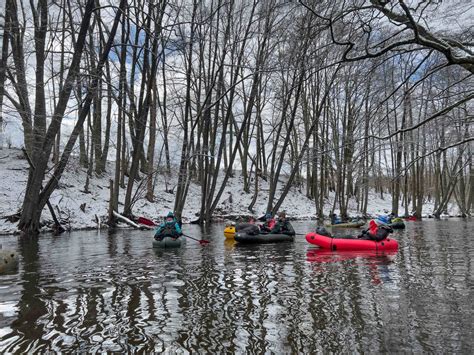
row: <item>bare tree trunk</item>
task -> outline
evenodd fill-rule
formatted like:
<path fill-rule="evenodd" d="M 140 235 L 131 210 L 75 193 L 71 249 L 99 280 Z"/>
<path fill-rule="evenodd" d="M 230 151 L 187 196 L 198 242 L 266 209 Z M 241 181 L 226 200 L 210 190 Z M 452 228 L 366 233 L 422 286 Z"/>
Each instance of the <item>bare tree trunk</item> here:
<path fill-rule="evenodd" d="M 25 57 L 23 46 L 23 32 L 24 28 L 20 24 L 18 18 L 18 10 L 16 0 L 6 0 L 6 8 L 9 14 L 10 26 L 10 38 L 13 60 L 16 73 L 16 77 L 15 90 L 18 97 L 18 110 L 21 117 L 24 134 L 24 139 L 25 147 L 29 155 L 32 156 L 34 141 L 32 118 L 33 114 L 30 105 L 28 93 L 28 86 L 26 78 Z M 44 63 L 40 63 L 39 66 L 44 65 Z"/>
<path fill-rule="evenodd" d="M 195 21 L 198 5 L 196 0 L 194 0 L 191 20 L 191 24 L 189 46 L 186 61 L 186 93 L 184 118 L 182 126 L 183 130 L 183 142 L 181 150 L 181 155 L 176 196 L 175 199 L 174 212 L 177 219 L 180 220 L 184 206 L 189 182 L 188 181 L 188 166 L 190 157 L 189 154 L 190 147 L 189 136 L 189 130 L 188 125 L 191 120 L 191 79 L 193 55 L 193 47 L 196 28 L 194 23 Z"/>
<path fill-rule="evenodd" d="M 39 229 L 39 222 L 42 210 L 50 196 L 57 186 L 60 178 L 65 168 L 72 150 L 84 121 L 89 112 L 91 102 L 98 82 L 97 78 L 101 75 L 103 66 L 108 57 L 122 12 L 126 4 L 126 0 L 121 0 L 120 6 L 113 23 L 108 42 L 101 57 L 92 86 L 86 97 L 83 108 L 81 112 L 71 135 L 65 147 L 59 163 L 54 172 L 52 177 L 45 186 L 42 192 L 41 187 L 46 170 L 54 139 L 60 127 L 69 98 L 79 70 L 79 65 L 84 46 L 91 17 L 94 7 L 94 0 L 89 0 L 86 5 L 85 10 L 80 29 L 74 49 L 74 53 L 66 80 L 63 89 L 60 93 L 53 117 L 46 133 L 42 144 L 38 143 L 42 147 L 37 151 L 35 151 L 36 159 L 35 160 L 36 168 L 30 172 L 25 196 L 21 218 L 19 224 L 19 229 L 26 233 L 36 233 Z"/>
<path fill-rule="evenodd" d="M 337 66 L 327 83 L 324 94 L 321 96 L 321 100 L 318 106 L 319 110 L 315 114 L 315 118 L 312 125 L 309 129 L 304 141 L 298 157 L 296 160 L 297 162 L 301 162 L 307 148 L 309 144 L 309 140 L 312 136 L 312 132 L 319 121 L 319 117 L 321 116 L 324 105 L 327 100 L 335 78 L 341 66 Z M 298 169 L 298 164 L 292 170 L 286 184 L 280 197 L 275 204 L 271 211 L 273 215 L 278 211 L 282 204 L 292 185 L 295 176 Z M 298 87 L 297 92 L 295 99 L 296 100 L 294 110 L 292 115 L 296 115 L 296 104 L 298 101 L 300 87 Z M 304 77 L 303 72 L 299 80 L 303 80 Z"/>
<path fill-rule="evenodd" d="M 5 5 L 3 30 L 1 43 L 2 43 L 0 62 L 0 150 L 3 149 L 4 135 L 3 105 L 3 101 L 5 89 L 5 73 L 7 65 L 7 61 L 9 49 L 8 44 L 9 44 L 10 30 L 10 17 L 9 2 L 6 2 Z"/>
<path fill-rule="evenodd" d="M 107 84 L 107 101 L 106 124 L 105 130 L 104 143 L 101 152 L 101 158 L 96 166 L 96 173 L 101 174 L 106 171 L 106 167 L 108 155 L 110 144 L 110 140 L 112 120 L 112 86 Z M 110 71 L 110 67 L 109 62 L 106 62 L 106 82 L 110 83 L 112 79 Z"/>
<path fill-rule="evenodd" d="M 157 100 L 158 92 L 156 86 L 156 81 L 154 81 L 153 86 L 153 95 L 152 102 L 150 110 L 150 124 L 149 139 L 147 153 L 147 190 L 146 197 L 148 201 L 153 202 L 154 200 L 154 186 L 153 182 L 154 170 L 155 145 L 156 141 L 156 127 L 157 105 Z"/>
<path fill-rule="evenodd" d="M 397 217 L 399 213 L 400 187 L 401 179 L 401 172 L 403 153 L 404 133 L 401 133 L 399 137 L 396 138 L 395 145 L 395 165 L 393 181 L 394 188 L 392 194 L 392 213 Z M 405 94 L 404 107 L 403 114 L 402 112 L 401 130 L 405 129 L 405 124 L 407 112 L 407 107 L 406 109 L 407 101 L 407 94 Z M 398 125 L 394 128 L 398 131 Z"/>
<path fill-rule="evenodd" d="M 133 153 L 125 199 L 124 208 L 124 216 L 131 216 L 132 212 L 132 196 L 133 186 L 138 173 L 139 165 L 143 155 L 143 143 L 149 110 L 152 103 L 153 86 L 155 82 L 158 68 L 158 52 L 159 38 L 161 34 L 161 23 L 167 3 L 166 1 L 160 4 L 161 8 L 158 9 L 159 13 L 155 14 L 154 31 L 151 52 L 151 66 L 146 82 L 146 93 L 143 102 L 140 106 L 137 118 L 137 131 L 136 142 Z M 147 47 L 149 39 L 148 33 L 145 39 L 145 58 L 149 55 Z M 149 14 L 150 21 L 152 14 Z M 148 68 L 143 70 L 147 72 Z"/>
<path fill-rule="evenodd" d="M 233 149 L 230 149 L 230 156 L 227 169 L 222 183 L 213 200 L 213 198 L 217 182 L 218 169 L 215 170 L 209 195 L 205 220 L 209 222 L 213 212 L 217 206 L 226 184 L 232 173 L 234 161 L 245 129 L 249 121 L 253 109 L 261 78 L 259 69 L 263 64 L 264 56 L 265 56 L 268 37 L 268 31 L 264 31 L 262 42 L 258 48 L 257 58 L 255 66 L 255 70 L 252 76 L 252 85 L 250 90 L 249 99 L 242 123 L 236 137 L 236 142 Z M 237 61 L 239 67 L 243 59 L 245 46 L 249 38 L 249 33 L 254 16 L 254 12 L 256 8 L 256 3 L 254 0 L 253 5 L 241 46 Z M 231 87 L 230 98 L 228 106 L 228 110 L 223 124 L 225 128 L 232 114 L 232 105 L 234 97 L 234 90 L 235 86 Z M 223 143 L 219 148 L 218 157 L 216 167 L 220 165 Z M 236 84 L 240 68 L 234 72 L 234 78 L 233 83 Z M 270 23 L 268 17 L 266 23 Z M 222 134 L 226 135 L 225 129 Z"/>
<path fill-rule="evenodd" d="M 474 211 L 474 172 L 473 155 L 472 146 L 468 144 L 469 174 L 469 187 L 468 191 L 469 191 L 467 199 L 467 207 L 466 205 L 467 213 L 468 215 L 472 215 Z"/>
<path fill-rule="evenodd" d="M 122 147 L 124 143 L 122 140 L 125 129 L 125 123 L 126 97 L 125 90 L 127 78 L 126 67 L 127 49 L 126 42 L 129 35 L 129 32 L 126 25 L 126 21 L 123 20 L 121 30 L 121 41 L 122 45 L 120 48 L 119 86 L 117 101 L 118 108 L 117 123 L 117 127 L 115 161 L 115 171 L 113 187 L 113 191 L 111 199 L 111 209 L 109 212 L 109 226 L 115 226 L 116 222 L 116 218 L 113 213 L 113 211 L 118 211 L 118 207 L 121 179 L 123 177 L 122 164 Z"/>
<path fill-rule="evenodd" d="M 369 111 L 369 95 L 367 95 L 365 100 L 366 114 L 364 120 L 365 120 L 364 125 L 364 131 L 363 154 L 363 161 L 362 184 L 362 190 L 363 202 L 361 208 L 362 215 L 365 216 L 367 215 L 368 200 L 369 186 L 369 139 L 370 117 L 368 113 Z M 370 84 L 369 88 L 368 92 L 370 92 Z"/>
<path fill-rule="evenodd" d="M 160 108 L 160 111 L 162 120 L 163 138 L 163 142 L 165 154 L 166 168 L 167 175 L 171 174 L 171 166 L 169 146 L 169 127 L 167 111 L 167 90 L 166 67 L 166 52 L 164 49 L 162 52 L 162 73 L 163 87 L 162 100 L 161 102 L 158 94 L 157 97 L 157 103 Z M 165 43 L 162 39 L 162 48 L 165 48 Z"/>

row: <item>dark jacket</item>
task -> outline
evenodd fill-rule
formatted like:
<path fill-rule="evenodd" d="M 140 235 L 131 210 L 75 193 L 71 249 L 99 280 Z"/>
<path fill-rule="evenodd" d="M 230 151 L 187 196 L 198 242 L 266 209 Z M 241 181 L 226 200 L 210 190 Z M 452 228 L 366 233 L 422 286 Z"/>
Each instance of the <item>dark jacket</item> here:
<path fill-rule="evenodd" d="M 274 226 L 271 230 L 270 233 L 275 234 L 281 234 L 294 235 L 296 234 L 292 226 L 288 220 L 283 221 L 285 222 L 277 221 Z"/>
<path fill-rule="evenodd" d="M 331 224 L 333 224 L 333 225 L 342 223 L 342 220 L 338 217 L 336 216 L 338 215 L 333 214 L 331 217 Z"/>
<path fill-rule="evenodd" d="M 369 229 L 362 231 L 362 234 L 358 237 L 361 239 L 369 240 L 373 240 L 378 242 L 383 240 L 387 238 L 389 234 L 393 232 L 393 230 L 390 226 L 386 225 L 382 225 L 378 226 L 377 225 L 372 219 L 369 224 Z"/>
<path fill-rule="evenodd" d="M 157 230 L 155 234 L 155 239 L 160 239 L 160 240 L 164 237 L 171 237 L 176 238 L 181 235 L 182 235 L 182 232 L 178 222 L 174 221 L 172 222 L 165 222 L 160 225 Z"/>

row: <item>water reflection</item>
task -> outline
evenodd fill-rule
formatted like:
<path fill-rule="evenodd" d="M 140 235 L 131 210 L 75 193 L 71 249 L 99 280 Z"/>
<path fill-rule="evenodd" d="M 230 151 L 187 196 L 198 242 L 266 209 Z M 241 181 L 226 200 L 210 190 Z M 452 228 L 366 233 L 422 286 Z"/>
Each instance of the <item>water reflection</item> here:
<path fill-rule="evenodd" d="M 315 248 L 313 249 L 309 249 L 307 253 L 307 261 L 312 262 L 324 263 L 339 262 L 359 258 L 363 259 L 369 264 L 385 264 L 393 262 L 397 254 L 397 251 L 387 251 L 382 253 L 375 251 L 334 251 L 322 249 Z"/>
<path fill-rule="evenodd" d="M 21 256 L 20 268 L 16 273 L 0 276 L 0 348 L 1 352 L 68 351 L 161 352 L 165 351 L 278 353 L 341 352 L 468 352 L 474 344 L 471 338 L 474 317 L 472 308 L 474 244 L 468 235 L 474 224 L 468 221 L 408 222 L 407 229 L 393 234 L 400 243 L 399 253 L 381 255 L 370 253 L 328 252 L 315 249 L 301 237 L 292 243 L 240 246 L 222 236 L 223 225 L 214 225 L 205 231 L 196 226 L 186 226 L 186 233 L 194 237 L 212 241 L 205 247 L 191 240 L 181 249 L 152 249 L 150 233 L 125 231 L 109 234 L 90 232 L 73 233 L 59 237 L 46 236 L 30 241 L 7 240 L 7 246 L 16 248 Z M 309 230 L 313 225 L 301 222 L 293 224 L 298 231 Z"/>
<path fill-rule="evenodd" d="M 391 251 L 380 253 L 373 251 L 333 251 L 321 249 L 310 249 L 307 253 L 307 261 L 315 264 L 314 270 L 324 271 L 324 268 L 320 267 L 319 264 L 332 263 L 356 262 L 362 266 L 366 266 L 364 272 L 368 272 L 372 285 L 377 285 L 384 282 L 389 283 L 393 282 L 391 275 L 392 270 L 391 270 L 390 266 L 395 260 L 398 251 Z M 343 268 L 347 268 L 347 266 L 340 266 Z"/>

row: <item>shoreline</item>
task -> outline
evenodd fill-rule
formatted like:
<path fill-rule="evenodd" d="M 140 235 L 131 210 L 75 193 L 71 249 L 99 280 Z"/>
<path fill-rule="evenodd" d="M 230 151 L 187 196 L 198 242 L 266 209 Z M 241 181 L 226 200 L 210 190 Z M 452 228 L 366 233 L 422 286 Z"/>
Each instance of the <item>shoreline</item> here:
<path fill-rule="evenodd" d="M 132 227 L 124 223 L 119 223 L 118 227 L 111 228 L 105 224 L 100 227 L 87 226 L 68 229 L 61 233 L 58 236 L 64 233 L 78 232 L 83 231 L 93 231 L 95 230 L 111 232 L 115 230 L 147 230 L 152 231 L 156 228 L 148 228 L 144 227 L 140 229 Z M 463 217 L 458 215 L 456 216 L 447 215 L 436 218 L 431 215 L 426 215 L 415 221 L 409 221 L 414 222 L 429 220 L 459 219 L 470 219 L 472 216 Z M 218 219 L 214 219 L 210 224 L 223 224 L 228 222 L 243 223 L 249 222 L 250 219 L 242 219 L 238 221 L 230 218 L 220 218 L 223 216 L 219 216 Z M 6 231 L 2 230 L 0 233 L 0 237 L 5 236 L 23 236 L 22 232 L 19 230 L 12 230 Z M 288 217 L 288 220 L 293 221 L 317 221 L 317 217 L 310 217 L 307 216 L 299 218 L 293 217 Z M 54 229 L 44 229 L 37 235 L 54 234 Z M 359 218 L 367 222 L 377 216 L 371 216 L 368 218 Z M 197 224 L 190 222 L 183 222 L 184 225 Z M 256 218 L 253 220 L 257 223 L 261 222 Z M 406 217 L 400 216 L 406 222 Z M 327 222 L 328 218 L 323 220 Z"/>
<path fill-rule="evenodd" d="M 98 226 L 106 230 L 109 205 L 109 180 L 113 178 L 114 162 L 107 162 L 106 172 L 99 176 L 93 174 L 87 178 L 87 169 L 80 166 L 78 157 L 72 157 L 64 172 L 57 189 L 53 192 L 50 201 L 61 224 L 72 231 L 87 230 L 95 230 Z M 13 235 L 21 233 L 16 229 L 17 219 L 12 224 L 5 217 L 14 215 L 21 210 L 29 169 L 27 161 L 22 159 L 23 153 L 18 149 L 12 148 L 3 150 L 5 158 L 0 160 L 0 176 L 3 186 L 0 196 L 0 235 Z M 242 177 L 237 170 L 234 176 L 229 179 L 215 211 L 212 222 L 245 221 L 251 217 L 257 219 L 265 214 L 268 204 L 268 183 L 260 179 L 256 201 L 253 191 L 246 193 L 242 190 Z M 178 182 L 178 177 L 174 175 L 158 174 L 155 180 L 153 202 L 148 201 L 142 193 L 133 206 L 132 214 L 137 217 L 141 216 L 156 221 L 161 221 L 174 207 L 175 195 L 171 192 Z M 307 197 L 297 186 L 291 188 L 279 211 L 285 211 L 289 220 L 317 220 L 314 200 Z M 181 219 L 184 224 L 196 222 L 200 211 L 202 189 L 198 184 L 191 181 Z M 392 197 L 386 190 L 383 195 L 370 189 L 366 216 L 387 215 L 392 208 Z M 44 209 L 41 220 L 41 232 L 49 232 L 53 222 L 49 211 Z M 334 207 L 335 192 L 328 192 L 322 210 L 327 217 Z M 359 206 L 354 196 L 348 202 L 348 215 L 354 217 L 363 215 L 357 210 Z M 428 217 L 434 206 L 433 201 L 425 201 L 422 215 Z M 452 203 L 446 208 L 449 216 L 457 216 L 460 210 Z M 125 190 L 121 188 L 119 198 L 119 206 L 123 206 Z M 405 206 L 399 205 L 399 211 L 406 212 Z M 335 208 L 333 212 L 340 215 L 339 209 Z M 88 179 L 87 193 L 84 187 Z M 253 205 L 252 212 L 247 208 Z M 286 178 L 282 178 L 283 185 Z M 407 211 L 411 211 L 410 205 Z"/>

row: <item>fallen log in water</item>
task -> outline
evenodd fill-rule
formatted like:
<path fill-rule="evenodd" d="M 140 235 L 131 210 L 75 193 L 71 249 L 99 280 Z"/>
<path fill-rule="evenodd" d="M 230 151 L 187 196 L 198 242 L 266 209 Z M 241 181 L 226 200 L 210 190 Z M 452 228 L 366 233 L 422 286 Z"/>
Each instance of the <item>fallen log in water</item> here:
<path fill-rule="evenodd" d="M 122 215 L 115 211 L 113 211 L 113 215 L 118 219 L 131 226 L 135 228 L 144 230 L 146 229 L 148 229 L 151 230 L 156 228 L 152 226 L 142 225 L 144 224 L 138 224 L 126 217 Z"/>

